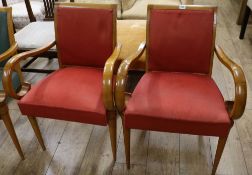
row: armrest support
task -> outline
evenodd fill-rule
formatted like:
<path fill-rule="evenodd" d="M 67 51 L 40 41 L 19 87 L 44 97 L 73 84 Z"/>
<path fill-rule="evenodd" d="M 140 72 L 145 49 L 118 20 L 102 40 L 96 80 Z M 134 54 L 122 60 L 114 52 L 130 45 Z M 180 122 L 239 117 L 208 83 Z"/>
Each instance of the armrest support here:
<path fill-rule="evenodd" d="M 14 55 L 17 51 L 18 46 L 16 42 L 15 44 L 12 45 L 9 49 L 4 52 L 5 53 L 0 54 L 0 61 L 2 61 Z"/>
<path fill-rule="evenodd" d="M 28 58 L 28 57 L 32 57 L 40 54 L 48 50 L 54 46 L 55 45 L 55 41 L 54 41 L 49 44 L 43 47 L 29 51 L 18 54 L 11 58 L 6 64 L 4 68 L 3 77 L 3 85 L 4 89 L 8 96 L 9 96 L 16 99 L 20 99 L 28 92 L 30 88 L 30 84 L 25 82 L 22 82 L 21 80 L 21 89 L 17 94 L 15 91 L 12 84 L 12 72 L 17 69 L 21 60 L 24 60 Z"/>
<path fill-rule="evenodd" d="M 113 75 L 114 69 L 116 62 L 118 59 L 120 52 L 121 48 L 121 44 L 117 44 L 117 45 L 114 50 L 112 54 L 108 59 L 105 64 L 103 75 L 103 101 L 106 109 L 110 111 L 114 110 L 114 103 L 113 86 Z"/>
<path fill-rule="evenodd" d="M 123 60 L 123 61 L 120 65 L 117 74 L 116 82 L 115 99 L 117 108 L 120 113 L 122 113 L 125 107 L 125 94 L 124 94 L 127 81 L 127 77 L 130 66 L 134 64 L 141 56 L 143 53 L 145 49 L 145 42 L 142 42 L 139 46 L 138 51 L 133 54 L 127 58 Z"/>
<path fill-rule="evenodd" d="M 226 102 L 227 107 L 229 110 L 230 117 L 233 119 L 237 119 L 241 117 L 245 109 L 247 96 L 247 88 L 245 76 L 243 71 L 239 65 L 238 65 L 229 58 L 219 46 L 215 46 L 215 51 L 217 56 L 221 63 L 222 63 L 228 68 L 232 75 L 234 80 L 235 86 L 235 98 L 233 102 Z"/>

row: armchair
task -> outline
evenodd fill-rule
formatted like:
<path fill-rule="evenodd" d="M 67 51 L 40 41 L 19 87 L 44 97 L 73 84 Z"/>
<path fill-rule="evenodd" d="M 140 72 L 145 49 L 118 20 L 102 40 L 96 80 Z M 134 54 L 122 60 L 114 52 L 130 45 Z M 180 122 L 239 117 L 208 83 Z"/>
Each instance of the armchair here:
<path fill-rule="evenodd" d="M 136 53 L 124 60 L 121 64 L 118 70 L 116 84 L 115 99 L 117 108 L 122 117 L 127 168 L 130 168 L 130 128 L 138 129 L 180 133 L 185 134 L 214 136 L 219 137 L 215 159 L 213 164 L 212 175 L 216 172 L 230 130 L 233 124 L 233 120 L 240 118 L 244 111 L 246 103 L 247 92 L 246 81 L 242 69 L 227 56 L 219 46 L 214 47 L 216 26 L 216 7 L 208 6 L 168 6 L 148 5 L 146 57 L 146 72 L 137 85 L 126 105 L 124 93 L 129 68 L 134 64 L 144 51 L 145 45 L 141 45 Z M 214 51 L 219 60 L 229 69 L 233 76 L 235 84 L 235 100 L 225 102 L 217 86 L 211 76 L 213 59 Z"/>
<path fill-rule="evenodd" d="M 109 129 L 114 160 L 116 159 L 116 112 L 114 104 L 113 75 L 114 67 L 120 52 L 121 45 L 116 43 L 116 5 L 89 5 L 74 3 L 58 3 L 55 8 L 55 26 L 56 40 L 44 47 L 19 54 L 9 60 L 4 69 L 4 76 L 3 81 L 6 92 L 11 96 L 19 100 L 18 104 L 22 114 L 27 115 L 30 121 L 43 150 L 45 147 L 35 116 L 100 125 L 104 126 L 108 125 Z M 42 53 L 55 46 L 56 44 L 60 69 L 51 74 L 32 87 L 27 83 L 22 83 L 22 88 L 20 92 L 16 93 L 10 80 L 13 71 L 15 67 L 20 61 Z"/>
<path fill-rule="evenodd" d="M 10 8 L 4 7 L 0 7 L 0 75 L 2 79 L 3 71 L 3 67 L 8 59 L 17 53 L 17 44 L 15 41 L 13 32 L 14 32 L 12 21 L 12 9 Z M 22 151 L 18 140 L 9 114 L 9 111 L 8 107 L 6 103 L 7 97 L 4 91 L 3 90 L 2 81 L 0 81 L 0 118 L 4 123 L 21 158 L 24 159 L 24 156 Z M 18 63 L 13 69 L 15 70 L 10 78 L 10 80 L 13 84 L 13 90 L 16 91 L 20 86 L 20 81 L 22 81 L 23 80 L 19 65 Z"/>

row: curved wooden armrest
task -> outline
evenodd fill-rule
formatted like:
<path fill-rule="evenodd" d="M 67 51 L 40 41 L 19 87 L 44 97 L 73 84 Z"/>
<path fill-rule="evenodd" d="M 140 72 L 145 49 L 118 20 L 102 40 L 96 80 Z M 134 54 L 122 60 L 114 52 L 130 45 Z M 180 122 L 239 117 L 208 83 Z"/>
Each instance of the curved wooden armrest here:
<path fill-rule="evenodd" d="M 22 82 L 21 80 L 21 89 L 17 94 L 13 87 L 12 82 L 12 72 L 18 67 L 21 60 L 24 60 L 28 58 L 29 57 L 33 57 L 42 53 L 48 50 L 54 46 L 55 45 L 55 41 L 54 41 L 49 44 L 43 47 L 29 51 L 25 52 L 23 52 L 12 57 L 6 64 L 4 68 L 3 77 L 3 85 L 4 89 L 8 96 L 9 96 L 16 99 L 20 99 L 28 92 L 30 88 L 30 84 L 25 82 Z"/>
<path fill-rule="evenodd" d="M 229 70 L 232 74 L 234 80 L 235 86 L 235 97 L 234 101 L 228 101 L 226 102 L 227 108 L 229 111 L 230 117 L 233 119 L 237 119 L 241 117 L 245 109 L 247 96 L 247 88 L 245 76 L 243 71 L 239 65 L 238 65 L 230 59 L 228 57 L 221 48 L 222 47 L 216 46 L 215 47 L 215 51 L 217 56 L 221 63 L 223 63 Z"/>
<path fill-rule="evenodd" d="M 124 111 L 125 105 L 125 94 L 124 94 L 127 81 L 127 77 L 130 66 L 131 66 L 140 58 L 143 53 L 145 49 L 145 42 L 142 42 L 139 46 L 138 50 L 132 55 L 125 59 L 124 60 L 120 65 L 117 74 L 116 81 L 116 85 L 115 96 L 116 106 L 119 112 L 121 113 Z"/>
<path fill-rule="evenodd" d="M 116 62 L 118 59 L 120 52 L 121 48 L 121 44 L 117 44 L 117 45 L 114 50 L 112 54 L 108 59 L 105 64 L 103 74 L 103 101 L 106 109 L 110 111 L 114 110 L 115 109 L 114 106 L 113 83 L 113 75 L 114 69 Z"/>
<path fill-rule="evenodd" d="M 16 42 L 15 44 L 12 45 L 9 49 L 4 52 L 5 53 L 0 54 L 0 61 L 2 61 L 14 55 L 17 51 L 18 46 Z"/>

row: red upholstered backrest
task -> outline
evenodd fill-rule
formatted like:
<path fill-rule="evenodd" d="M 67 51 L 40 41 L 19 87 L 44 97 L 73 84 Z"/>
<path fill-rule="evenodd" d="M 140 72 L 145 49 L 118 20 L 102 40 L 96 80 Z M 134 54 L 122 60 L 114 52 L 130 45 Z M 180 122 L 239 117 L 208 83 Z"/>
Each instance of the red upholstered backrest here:
<path fill-rule="evenodd" d="M 182 10 L 178 9 L 161 9 L 150 6 L 148 9 L 148 25 L 149 29 L 147 33 L 147 39 L 148 69 L 151 71 L 162 71 L 183 72 L 200 73 L 207 74 L 211 72 L 210 69 L 212 63 L 212 59 L 214 36 L 214 9 L 202 10 L 198 10 L 186 9 Z"/>
<path fill-rule="evenodd" d="M 58 52 L 58 56 L 60 60 L 61 65 L 73 65 L 95 67 L 104 67 L 105 62 L 112 53 L 116 43 L 116 11 L 113 5 L 107 6 L 103 5 L 108 8 L 100 7 L 102 8 L 97 7 L 93 8 L 84 6 L 66 6 L 60 5 L 55 7 L 55 24 L 56 40 Z"/>

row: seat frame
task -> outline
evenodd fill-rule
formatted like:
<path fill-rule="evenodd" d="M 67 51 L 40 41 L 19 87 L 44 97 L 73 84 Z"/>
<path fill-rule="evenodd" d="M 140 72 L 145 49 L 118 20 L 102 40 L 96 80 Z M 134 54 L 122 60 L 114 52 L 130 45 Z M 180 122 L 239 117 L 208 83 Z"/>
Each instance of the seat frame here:
<path fill-rule="evenodd" d="M 147 45 L 145 46 L 145 42 L 141 43 L 137 51 L 133 54 L 127 58 L 120 64 L 117 74 L 116 87 L 115 96 L 116 106 L 122 118 L 124 139 L 125 149 L 127 168 L 130 169 L 130 128 L 126 128 L 124 122 L 124 111 L 126 107 L 125 101 L 126 101 L 125 94 L 124 96 L 127 82 L 127 77 L 130 67 L 134 65 L 138 60 L 144 52 L 145 48 L 147 46 L 146 55 L 146 72 L 148 72 L 148 53 L 149 37 L 148 39 L 149 31 L 149 22 L 150 18 L 149 14 L 151 9 L 163 9 L 170 10 L 175 9 L 206 10 L 214 10 L 215 20 L 213 27 L 213 40 L 211 60 L 210 69 L 208 76 L 211 77 L 212 71 L 214 51 L 221 63 L 227 67 L 231 73 L 233 77 L 235 85 L 235 97 L 234 101 L 225 101 L 226 108 L 231 120 L 232 121 L 241 117 L 244 111 L 246 103 L 247 93 L 247 89 L 245 77 L 243 72 L 240 66 L 239 66 L 230 59 L 219 46 L 215 46 L 216 16 L 217 7 L 213 6 L 192 5 L 184 6 L 186 5 L 180 6 L 148 5 L 147 28 L 146 37 L 147 41 Z M 221 157 L 227 140 L 228 136 L 224 137 L 219 137 L 215 158 L 213 164 L 212 175 L 215 174 Z"/>
<path fill-rule="evenodd" d="M 0 93 L 0 120 L 4 120 L 3 121 L 8 131 L 17 150 L 22 160 L 23 158 L 24 160 L 24 155 L 23 153 L 17 137 L 9 114 L 9 110 L 7 104 L 7 97 L 5 92 L 1 90 Z M 0 10 L 0 12 L 6 12 L 7 14 L 7 18 L 8 32 L 9 36 L 10 48 L 6 51 L 4 53 L 0 54 L 0 61 L 3 61 L 7 59 L 16 54 L 17 54 L 17 44 L 15 41 L 14 34 L 14 30 L 12 22 L 12 8 L 8 7 L 1 7 Z M 20 82 L 24 81 L 23 80 L 22 72 L 21 72 L 19 63 L 17 64 L 14 69 L 19 77 Z"/>
<path fill-rule="evenodd" d="M 114 13 L 113 14 L 113 21 L 115 21 L 113 25 L 113 44 L 114 50 L 110 57 L 107 60 L 104 67 L 103 76 L 103 100 L 105 107 L 106 111 L 106 115 L 108 122 L 110 136 L 111 140 L 111 144 L 114 161 L 116 160 L 116 138 L 117 133 L 116 128 L 116 109 L 114 103 L 114 92 L 113 85 L 110 83 L 113 82 L 113 75 L 114 69 L 119 62 L 118 57 L 120 53 L 121 44 L 117 44 L 116 33 L 116 5 L 108 5 L 110 4 L 104 5 L 92 4 L 70 3 L 57 3 L 54 5 L 58 7 L 65 6 L 90 8 L 113 9 Z M 39 55 L 47 51 L 51 48 L 56 45 L 57 37 L 57 29 L 56 31 L 56 40 L 50 43 L 43 47 L 25 52 L 19 54 L 12 58 L 6 65 L 4 69 L 3 84 L 5 90 L 8 95 L 14 98 L 19 100 L 27 94 L 31 87 L 31 85 L 26 82 L 22 82 L 22 86 L 20 91 L 16 93 L 13 88 L 13 86 L 10 80 L 13 71 L 16 65 L 22 60 Z M 33 128 L 39 142 L 44 151 L 46 149 L 35 116 L 27 116 Z M 62 65 L 60 59 L 60 54 L 58 58 L 60 69 L 70 65 Z M 57 18 L 55 18 L 55 24 L 57 24 Z"/>

